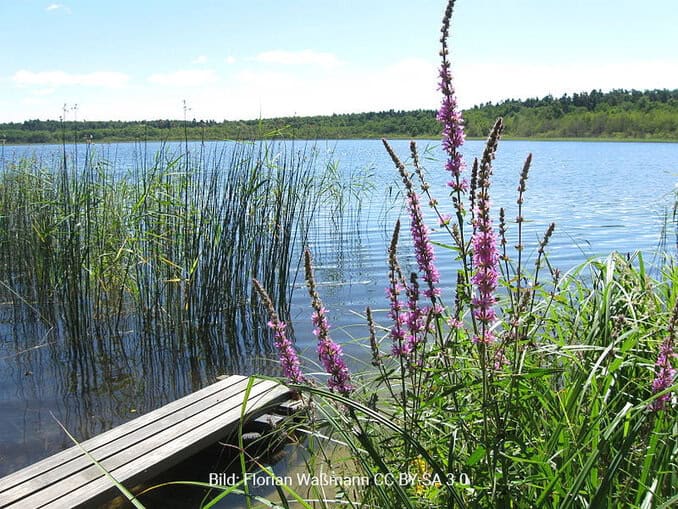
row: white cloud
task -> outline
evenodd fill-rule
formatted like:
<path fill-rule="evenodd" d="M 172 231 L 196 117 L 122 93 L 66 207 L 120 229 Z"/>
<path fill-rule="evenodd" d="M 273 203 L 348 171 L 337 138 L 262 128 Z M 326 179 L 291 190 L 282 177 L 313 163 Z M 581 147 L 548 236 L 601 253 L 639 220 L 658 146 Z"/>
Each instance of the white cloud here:
<path fill-rule="evenodd" d="M 201 55 L 197 57 L 191 62 L 194 64 L 206 64 L 208 61 L 208 57 L 204 55 Z"/>
<path fill-rule="evenodd" d="M 51 95 L 55 92 L 55 88 L 40 88 L 42 89 L 37 89 L 33 91 L 33 95 L 36 96 L 47 96 Z"/>
<path fill-rule="evenodd" d="M 256 61 L 269 64 L 294 65 L 314 65 L 328 68 L 332 68 L 337 66 L 341 63 L 334 54 L 306 49 L 307 50 L 295 51 L 274 50 L 260 53 L 255 57 Z"/>
<path fill-rule="evenodd" d="M 213 70 L 178 70 L 178 71 L 167 73 L 159 73 L 151 75 L 147 81 L 152 84 L 156 85 L 176 87 L 199 87 L 212 84 L 219 80 L 216 74 Z"/>
<path fill-rule="evenodd" d="M 50 11 L 62 10 L 67 13 L 71 13 L 70 8 L 62 4 L 56 3 L 52 3 L 47 6 L 45 10 L 49 12 Z"/>
<path fill-rule="evenodd" d="M 342 73 L 300 75 L 278 70 L 245 70 L 235 75 L 228 94 L 222 94 L 224 111 L 224 118 L 254 118 L 259 115 L 266 117 L 296 115 L 301 116 L 308 115 L 404 109 L 437 108 L 438 96 L 436 88 L 436 64 L 427 61 L 411 59 L 398 62 L 383 68 L 342 68 Z M 220 118 L 220 111 L 213 103 L 212 114 Z"/>
<path fill-rule="evenodd" d="M 204 68 L 157 74 L 128 86 L 103 91 L 95 86 L 70 91 L 65 85 L 110 85 L 110 81 L 100 80 L 101 73 L 83 74 L 19 72 L 9 79 L 18 86 L 8 90 L 14 104 L 22 105 L 12 118 L 18 119 L 59 116 L 63 103 L 79 103 L 78 117 L 90 119 L 125 119 L 182 118 L 182 100 L 186 99 L 191 111 L 190 116 L 205 119 L 229 119 L 359 112 L 393 109 L 436 109 L 441 97 L 437 88 L 437 61 L 411 58 L 385 66 L 359 67 L 346 63 L 339 68 L 322 72 L 302 67 L 286 66 L 263 66 L 249 61 L 250 68 L 233 67 L 223 74 Z M 678 88 L 678 62 L 672 61 L 599 64 L 577 63 L 543 66 L 528 62 L 513 64 L 456 62 L 454 71 L 457 94 L 462 108 L 488 101 L 496 102 L 506 98 L 540 97 L 550 93 L 554 96 L 600 88 Z M 0 109 L 3 118 L 10 119 L 9 107 Z M 8 101 L 6 93 L 0 100 Z"/>
<path fill-rule="evenodd" d="M 234 56 L 228 55 L 230 56 L 226 57 L 225 62 L 230 65 L 234 64 L 236 63 L 236 59 Z"/>
<path fill-rule="evenodd" d="M 299 69 L 255 66 L 245 70 L 231 72 L 228 79 L 205 70 L 157 75 L 147 81 L 105 95 L 93 93 L 88 97 L 55 96 L 50 99 L 52 104 L 23 110 L 21 115 L 31 117 L 46 111 L 59 112 L 63 102 L 77 102 L 80 106 L 78 117 L 90 119 L 127 119 L 182 118 L 182 102 L 184 98 L 190 108 L 189 116 L 200 119 L 233 120 L 295 115 L 299 116 L 399 109 L 436 108 L 438 101 L 436 86 L 436 63 L 422 60 L 407 60 L 385 67 L 368 68 L 344 65 L 340 72 L 298 73 Z M 207 84 L 199 82 L 206 77 Z"/>
<path fill-rule="evenodd" d="M 11 78 L 14 83 L 19 86 L 37 86 L 51 88 L 63 86 L 87 86 L 109 88 L 117 88 L 124 87 L 129 80 L 129 76 L 119 72 L 101 71 L 83 74 L 73 74 L 62 71 L 48 71 L 36 72 L 25 70 L 19 70 Z"/>

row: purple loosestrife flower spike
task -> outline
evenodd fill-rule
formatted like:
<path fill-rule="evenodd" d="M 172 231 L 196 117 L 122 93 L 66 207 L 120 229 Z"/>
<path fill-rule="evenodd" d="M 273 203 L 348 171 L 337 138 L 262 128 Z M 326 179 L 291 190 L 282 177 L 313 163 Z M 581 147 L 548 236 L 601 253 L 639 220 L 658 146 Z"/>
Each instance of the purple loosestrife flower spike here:
<path fill-rule="evenodd" d="M 286 324 L 280 320 L 275 310 L 272 300 L 268 294 L 257 280 L 253 278 L 253 284 L 256 291 L 267 309 L 269 316 L 268 326 L 274 331 L 275 345 L 278 351 L 280 363 L 283 369 L 283 374 L 293 383 L 299 384 L 305 382 L 305 378 L 301 372 L 300 361 L 293 343 L 286 335 Z"/>
<path fill-rule="evenodd" d="M 408 310 L 405 315 L 405 319 L 408 329 L 405 342 L 406 346 L 403 348 L 409 353 L 414 353 L 419 345 L 424 342 L 424 332 L 432 332 L 427 327 L 426 323 L 428 316 L 429 308 L 419 306 L 419 286 L 416 273 L 412 272 L 411 275 L 410 283 L 406 291 L 408 299 Z"/>
<path fill-rule="evenodd" d="M 434 250 L 429 238 L 429 230 L 424 222 L 418 194 L 414 190 L 410 176 L 405 167 L 386 140 L 381 139 L 400 174 L 406 188 L 408 209 L 411 223 L 410 229 L 413 241 L 417 263 L 423 280 L 427 283 L 428 287 L 424 292 L 425 296 L 433 300 L 440 295 L 440 289 L 435 286 L 440 280 L 439 273 L 434 263 L 435 259 Z"/>
<path fill-rule="evenodd" d="M 657 369 L 655 377 L 652 384 L 652 393 L 656 394 L 665 390 L 672 386 L 676 378 L 677 371 L 672 364 L 672 358 L 678 357 L 674 350 L 675 329 L 678 324 L 678 300 L 674 307 L 671 319 L 670 320 L 666 337 L 660 346 L 658 356 L 655 365 Z M 667 392 L 653 401 L 649 408 L 655 412 L 664 410 L 671 400 L 671 392 Z"/>
<path fill-rule="evenodd" d="M 327 311 L 324 307 L 317 291 L 311 261 L 311 252 L 307 249 L 305 253 L 305 270 L 306 280 L 313 310 L 312 319 L 315 328 L 313 332 L 318 339 L 317 348 L 319 359 L 330 376 L 328 380 L 328 387 L 332 390 L 340 393 L 345 396 L 349 395 L 353 390 L 349 370 L 343 358 L 341 346 L 337 344 L 330 338 L 329 331 L 330 327 L 326 317 Z"/>
<path fill-rule="evenodd" d="M 491 164 L 503 126 L 502 120 L 498 119 L 491 133 L 480 165 L 478 179 L 478 192 L 476 198 L 476 209 L 474 213 L 474 230 L 472 238 L 473 260 L 474 273 L 471 280 L 477 291 L 472 300 L 474 317 L 480 324 L 480 335 L 473 337 L 473 342 L 488 344 L 495 340 L 490 330 L 491 324 L 496 318 L 494 307 L 496 300 L 495 293 L 499 277 L 498 268 L 499 256 L 496 243 L 496 236 L 493 230 L 490 214 L 490 202 L 489 191 L 492 168 Z"/>
<path fill-rule="evenodd" d="M 428 288 L 424 292 L 425 296 L 432 299 L 440 295 L 440 290 L 434 286 L 440 281 L 439 273 L 434 263 L 435 257 L 433 246 L 429 238 L 429 229 L 424 223 L 418 195 L 413 192 L 408 198 L 408 203 L 411 222 L 411 232 L 417 261 L 419 269 L 422 274 L 422 279 L 428 284 Z"/>
<path fill-rule="evenodd" d="M 442 147 L 449 157 L 445 167 L 451 174 L 454 179 L 448 185 L 459 194 L 468 190 L 468 183 L 460 178 L 464 165 L 462 155 L 458 150 L 464 143 L 463 119 L 458 107 L 452 82 L 451 67 L 448 58 L 449 53 L 447 42 L 449 35 L 450 21 L 455 1 L 450 0 L 446 9 L 441 30 L 441 48 L 440 55 L 442 60 L 439 75 L 440 79 L 439 86 L 443 96 L 442 102 L 436 118 L 442 125 Z"/>
<path fill-rule="evenodd" d="M 404 348 L 406 316 L 403 311 L 399 296 L 404 286 L 403 278 L 401 270 L 397 260 L 397 245 L 399 237 L 400 227 L 400 220 L 397 220 L 394 229 L 388 251 L 389 256 L 388 260 L 389 270 L 389 285 L 386 290 L 387 298 L 389 299 L 390 307 L 388 315 L 393 321 L 393 325 L 390 331 L 390 335 L 393 342 L 392 353 L 397 356 L 405 354 Z"/>

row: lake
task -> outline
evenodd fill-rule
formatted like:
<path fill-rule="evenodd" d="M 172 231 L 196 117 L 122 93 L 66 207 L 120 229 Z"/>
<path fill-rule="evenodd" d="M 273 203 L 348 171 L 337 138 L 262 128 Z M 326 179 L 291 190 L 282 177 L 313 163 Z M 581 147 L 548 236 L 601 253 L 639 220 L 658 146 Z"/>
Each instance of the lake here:
<path fill-rule="evenodd" d="M 518 177 L 527 153 L 533 154 L 524 209 L 528 264 L 536 256 L 536 244 L 551 221 L 557 225 L 548 248 L 550 263 L 565 272 L 588 258 L 605 255 L 614 250 L 625 253 L 641 250 L 651 263 L 659 245 L 665 218 L 673 206 L 678 178 L 678 143 L 640 143 L 503 141 L 498 149 L 491 191 L 495 218 L 500 205 L 505 207 L 507 220 L 515 219 Z M 187 356 L 173 357 L 171 352 L 159 351 L 141 357 L 131 345 L 124 355 L 108 351 L 92 351 L 93 359 L 85 359 L 48 347 L 44 330 L 35 324 L 16 324 L 5 312 L 0 323 L 0 477 L 70 445 L 49 413 L 53 412 L 79 439 L 87 438 L 208 384 L 214 373 L 234 371 L 276 373 L 274 361 L 259 354 L 247 359 L 216 359 Z M 366 360 L 366 327 L 361 317 L 367 304 L 377 310 L 377 318 L 385 319 L 384 289 L 387 283 L 386 250 L 396 218 L 402 216 L 401 265 L 412 268 L 414 261 L 407 243 L 408 222 L 403 213 L 401 188 L 395 168 L 379 140 L 315 141 L 319 165 L 335 164 L 337 182 L 347 191 L 319 213 L 309 239 L 321 295 L 328 310 L 335 340 L 342 342 L 354 368 Z M 310 307 L 300 272 L 291 304 L 291 314 L 298 347 L 311 365 L 316 359 L 310 320 Z M 442 155 L 437 141 L 419 141 L 420 156 L 434 195 L 450 213 Z M 94 150 L 118 169 L 152 159 L 160 144 L 120 144 L 94 146 Z M 48 163 L 61 157 L 59 146 L 4 146 L 0 166 L 19 157 L 34 155 Z M 436 252 L 445 301 L 451 303 L 456 264 L 452 253 L 438 247 Z M 470 167 L 472 157 L 482 155 L 483 141 L 467 141 L 462 150 Z M 392 145 L 404 160 L 409 158 L 408 141 L 393 141 Z M 66 147 L 70 160 L 83 159 L 84 147 Z M 676 252 L 674 229 L 670 229 L 668 251 Z M 441 232 L 433 231 L 433 239 L 442 243 L 449 241 Z M 189 143 L 189 150 L 198 151 L 199 143 Z M 431 212 L 426 210 L 430 225 L 435 226 Z M 220 145 L 207 143 L 207 152 Z"/>

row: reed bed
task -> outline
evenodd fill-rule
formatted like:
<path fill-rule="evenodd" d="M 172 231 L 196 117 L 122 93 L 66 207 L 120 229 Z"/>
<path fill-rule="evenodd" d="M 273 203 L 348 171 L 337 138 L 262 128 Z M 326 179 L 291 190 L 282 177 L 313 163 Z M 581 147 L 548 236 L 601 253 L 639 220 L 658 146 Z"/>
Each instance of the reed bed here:
<path fill-rule="evenodd" d="M 269 337 L 261 332 L 261 317 L 250 290 L 253 276 L 262 282 L 284 317 L 288 311 L 296 266 L 321 198 L 327 194 L 323 169 L 318 170 L 315 149 L 263 142 L 249 143 L 227 143 L 214 150 L 160 150 L 151 161 L 140 157 L 132 168 L 119 168 L 96 155 L 96 146 L 89 146 L 79 161 L 64 148 L 63 156 L 50 163 L 31 158 L 7 163 L 0 177 L 0 292 L 4 301 L 11 304 L 14 323 L 38 319 L 57 341 L 76 350 L 98 342 L 110 342 L 132 330 L 136 340 L 149 345 L 199 353 L 201 358 L 234 359 L 271 352 Z"/>

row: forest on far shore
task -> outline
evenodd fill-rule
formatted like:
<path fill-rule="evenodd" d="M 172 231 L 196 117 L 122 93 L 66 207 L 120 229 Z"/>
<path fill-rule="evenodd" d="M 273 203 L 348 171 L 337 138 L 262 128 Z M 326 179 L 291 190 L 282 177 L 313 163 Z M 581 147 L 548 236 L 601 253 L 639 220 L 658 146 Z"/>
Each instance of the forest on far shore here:
<path fill-rule="evenodd" d="M 390 110 L 378 112 L 217 122 L 213 120 L 85 121 L 39 120 L 0 124 L 0 141 L 4 144 L 37 143 L 139 141 L 170 140 L 241 140 L 277 137 L 295 139 L 422 138 L 437 138 L 441 132 L 433 110 L 398 111 Z M 661 140 L 678 141 L 678 90 L 650 90 L 644 91 L 619 89 L 608 92 L 596 90 L 556 98 L 552 96 L 522 100 L 508 100 L 495 104 L 489 102 L 463 111 L 467 136 L 482 138 L 486 136 L 497 117 L 502 116 L 505 122 L 505 136 L 511 138 L 559 139 L 566 138 Z"/>

